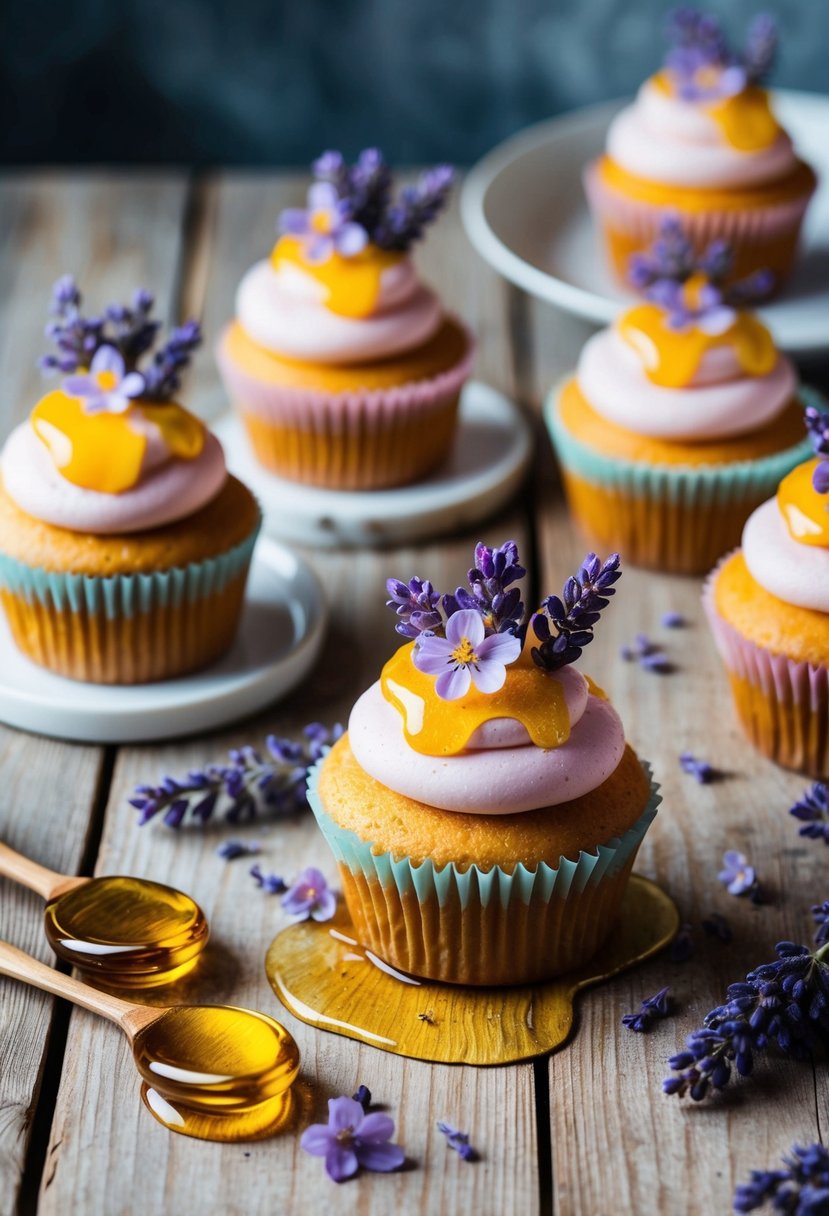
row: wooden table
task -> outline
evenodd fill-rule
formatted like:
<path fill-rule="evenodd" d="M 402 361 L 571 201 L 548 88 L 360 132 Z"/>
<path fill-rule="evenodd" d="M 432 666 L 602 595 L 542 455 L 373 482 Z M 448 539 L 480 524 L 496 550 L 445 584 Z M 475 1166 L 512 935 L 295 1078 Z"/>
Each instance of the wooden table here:
<path fill-rule="evenodd" d="M 134 873 L 177 885 L 200 900 L 213 928 L 210 956 L 175 997 L 249 1005 L 282 1017 L 300 1044 L 315 1119 L 325 1118 L 327 1099 L 366 1084 L 395 1118 L 411 1167 L 395 1175 L 365 1175 L 338 1188 L 292 1135 L 256 1144 L 219 1146 L 168 1134 L 142 1107 L 128 1045 L 111 1025 L 12 982 L 0 980 L 0 1216 L 37 1210 L 44 1216 L 95 1216 L 145 1212 L 195 1216 L 307 1211 L 424 1214 L 728 1212 L 734 1186 L 754 1166 L 772 1165 L 791 1143 L 816 1140 L 829 1114 L 825 1070 L 773 1059 L 760 1063 L 754 1078 L 699 1108 L 661 1095 L 666 1059 L 746 968 L 769 958 L 776 939 L 810 940 L 810 905 L 829 897 L 824 845 L 800 839 L 787 809 L 805 783 L 759 759 L 743 741 L 732 717 L 726 683 L 700 612 L 698 581 L 628 571 L 584 664 L 621 709 L 631 743 L 653 763 L 665 803 L 642 848 L 637 869 L 668 887 L 694 931 L 695 955 L 682 965 L 663 957 L 583 996 L 573 1041 L 551 1058 L 506 1068 L 474 1069 L 408 1061 L 299 1024 L 279 1007 L 262 970 L 266 947 L 283 922 L 277 901 L 255 890 L 245 861 L 223 863 L 214 850 L 232 830 L 218 825 L 175 833 L 155 824 L 139 829 L 127 800 L 134 784 L 223 757 L 232 744 L 297 731 L 307 720 L 341 721 L 397 643 L 384 602 L 384 578 L 418 573 L 446 586 L 463 579 L 475 540 L 517 537 L 538 591 L 556 590 L 585 550 L 566 517 L 541 426 L 536 470 L 511 511 L 466 535 L 392 552 L 309 552 L 338 606 L 324 655 L 306 686 L 266 714 L 220 734 L 165 745 L 115 748 L 66 744 L 0 728 L 0 836 L 12 846 L 53 868 L 76 874 Z M 64 270 L 76 273 L 93 308 L 147 283 L 170 320 L 199 313 L 212 340 L 233 309 L 234 288 L 244 270 L 269 247 L 279 209 L 302 198 L 304 179 L 286 175 L 220 175 L 198 179 L 167 174 L 10 177 L 0 185 L 0 434 L 28 411 L 41 391 L 36 367 L 51 282 Z M 479 334 L 478 376 L 514 396 L 537 418 L 543 392 L 575 359 L 588 329 L 511 291 L 471 253 L 454 211 L 432 234 L 419 257 L 425 273 Z M 316 862 L 333 878 L 335 869 L 311 817 L 258 828 L 267 866 L 284 874 Z M 53 963 L 42 934 L 39 898 L 0 880 L 0 937 Z M 727 847 L 747 852 L 774 897 L 763 909 L 729 896 L 716 879 L 720 858 Z M 667 982 L 674 988 L 679 1014 L 646 1036 L 623 1029 L 620 1016 Z M 659 637 L 677 667 L 673 675 L 655 676 L 619 659 L 619 647 L 640 631 Z M 225 408 L 215 367 L 207 351 L 187 387 L 186 402 L 210 418 Z M 438 1118 L 468 1129 L 482 1159 L 469 1165 L 446 1148 Z M 678 755 L 686 748 L 729 774 L 721 783 L 700 785 L 679 770 Z M 735 933 L 731 946 L 704 937 L 699 920 L 714 910 L 727 914 Z M 689 617 L 688 629 L 666 632 L 659 619 L 670 608 Z"/>

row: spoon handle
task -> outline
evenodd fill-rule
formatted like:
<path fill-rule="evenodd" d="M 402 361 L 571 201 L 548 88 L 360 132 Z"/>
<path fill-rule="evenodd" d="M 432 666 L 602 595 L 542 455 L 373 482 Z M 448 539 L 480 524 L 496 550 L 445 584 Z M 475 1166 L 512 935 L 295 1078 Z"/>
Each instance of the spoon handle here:
<path fill-rule="evenodd" d="M 0 874 L 36 892 L 48 901 L 70 889 L 89 880 L 84 878 L 74 878 L 57 873 L 26 857 L 0 842 Z"/>
<path fill-rule="evenodd" d="M 124 1029 L 131 1039 L 140 1027 L 156 1019 L 164 1010 L 134 1004 L 88 986 L 73 978 L 50 967 L 6 942 L 0 941 L 0 974 L 16 979 L 57 996 L 62 997 L 90 1011 L 109 1019 Z"/>

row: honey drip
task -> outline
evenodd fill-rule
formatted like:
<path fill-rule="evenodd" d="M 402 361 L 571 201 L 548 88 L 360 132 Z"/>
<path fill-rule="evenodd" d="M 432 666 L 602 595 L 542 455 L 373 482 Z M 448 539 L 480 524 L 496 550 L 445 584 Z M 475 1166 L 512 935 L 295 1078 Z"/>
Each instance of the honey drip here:
<path fill-rule="evenodd" d="M 402 254 L 384 251 L 369 243 L 362 252 L 350 257 L 345 257 L 336 252 L 322 262 L 311 262 L 305 256 L 302 240 L 291 236 L 282 236 L 276 244 L 271 255 L 271 263 L 278 271 L 284 264 L 297 267 L 320 283 L 326 289 L 325 306 L 336 314 L 357 319 L 369 316 L 375 311 L 380 295 L 382 273 L 401 261 Z"/>
<path fill-rule="evenodd" d="M 792 538 L 801 544 L 818 547 L 829 547 L 829 496 L 817 493 L 812 483 L 813 472 L 820 462 L 817 457 L 799 465 L 780 481 L 777 493 L 777 502 Z"/>
<path fill-rule="evenodd" d="M 645 303 L 630 309 L 618 321 L 618 333 L 639 356 L 649 381 L 664 387 L 679 388 L 688 386 L 692 382 L 706 352 L 713 347 L 727 345 L 733 349 L 740 367 L 747 375 L 756 376 L 768 374 L 777 362 L 777 352 L 769 331 L 752 313 L 740 312 L 731 326 L 721 334 L 710 334 L 695 326 L 679 330 L 670 329 L 664 310 L 654 303 Z"/>
<path fill-rule="evenodd" d="M 465 697 L 450 701 L 441 700 L 435 692 L 435 678 L 419 671 L 412 662 L 413 642 L 400 648 L 384 667 L 381 676 L 382 693 L 399 711 L 403 719 L 404 735 L 410 746 L 421 754 L 440 756 L 453 755 L 462 751 L 475 731 L 484 723 L 497 719 L 514 719 L 524 726 L 533 744 L 546 749 L 562 746 L 570 736 L 570 723 L 566 700 L 561 683 L 555 675 L 546 675 L 534 664 L 528 645 L 516 662 L 507 667 L 507 677 L 503 688 L 492 694 L 479 693 L 473 685 Z"/>
<path fill-rule="evenodd" d="M 45 932 L 52 948 L 58 957 L 76 967 L 96 983 L 124 989 L 145 989 L 173 982 L 192 970 L 208 939 L 209 931 L 203 912 L 189 896 L 166 886 L 138 878 L 114 876 L 93 879 L 48 902 L 45 911 Z"/>
<path fill-rule="evenodd" d="M 726 142 L 736 150 L 748 152 L 760 151 L 770 146 L 779 136 L 781 129 L 771 109 L 767 91 L 755 85 L 749 85 L 735 95 L 718 100 L 713 99 L 699 103 L 718 126 Z M 662 92 L 672 96 L 677 95 L 669 72 L 659 72 L 651 80 Z"/>

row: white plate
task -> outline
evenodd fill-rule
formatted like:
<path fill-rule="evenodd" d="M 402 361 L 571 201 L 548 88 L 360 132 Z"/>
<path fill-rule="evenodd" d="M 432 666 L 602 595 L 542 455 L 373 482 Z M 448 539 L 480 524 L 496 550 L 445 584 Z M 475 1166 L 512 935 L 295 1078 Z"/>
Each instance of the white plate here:
<path fill-rule="evenodd" d="M 317 547 L 350 546 L 385 546 L 429 538 L 467 526 L 491 514 L 508 501 L 520 485 L 531 454 L 530 429 L 516 405 L 494 389 L 475 381 L 468 383 L 462 393 L 458 429 L 452 453 L 446 464 L 424 481 L 395 489 L 362 492 L 326 490 L 279 478 L 260 465 L 253 454 L 241 423 L 233 416 L 225 417 L 213 428 L 224 446 L 229 469 L 255 492 L 265 513 L 265 528 L 270 535 Z"/>
<path fill-rule="evenodd" d="M 312 569 L 284 547 L 265 537 L 256 544 L 241 623 L 234 645 L 223 659 L 203 671 L 175 680 L 135 686 L 109 686 L 84 683 L 61 678 L 27 660 L 15 647 L 2 612 L 0 616 L 0 721 L 38 734 L 91 743 L 128 743 L 193 734 L 216 728 L 260 709 L 284 695 L 301 680 L 313 664 L 322 643 L 326 613 L 323 591 Z"/>
<path fill-rule="evenodd" d="M 499 145 L 472 169 L 465 182 L 461 200 L 462 217 L 469 238 L 481 255 L 502 275 L 527 292 L 597 324 L 607 323 L 631 299 L 612 279 L 588 211 L 581 180 L 584 164 L 602 151 L 609 121 L 624 103 L 619 101 L 585 109 L 535 126 Z M 781 347 L 794 353 L 818 353 L 829 349 L 829 96 L 781 90 L 774 95 L 775 108 L 801 153 L 822 179 L 807 213 L 799 265 L 782 297 L 759 311 Z"/>

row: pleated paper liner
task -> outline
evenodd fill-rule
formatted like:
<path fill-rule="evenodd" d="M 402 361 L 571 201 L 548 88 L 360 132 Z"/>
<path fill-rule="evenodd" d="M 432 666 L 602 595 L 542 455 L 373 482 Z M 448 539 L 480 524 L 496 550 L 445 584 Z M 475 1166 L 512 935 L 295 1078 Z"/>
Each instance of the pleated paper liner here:
<path fill-rule="evenodd" d="M 583 968 L 543 984 L 492 988 L 447 985 L 417 980 L 396 972 L 358 944 L 345 908 L 341 907 L 334 921 L 321 924 L 310 921 L 285 929 L 272 942 L 265 960 L 266 973 L 280 1001 L 293 1015 L 310 1025 L 406 1057 L 439 1063 L 460 1063 L 479 1066 L 508 1064 L 550 1053 L 564 1045 L 574 1028 L 574 1004 L 577 994 L 647 960 L 669 944 L 679 928 L 679 915 L 673 900 L 654 883 L 634 874 L 627 885 L 615 929 L 598 954 Z"/>

